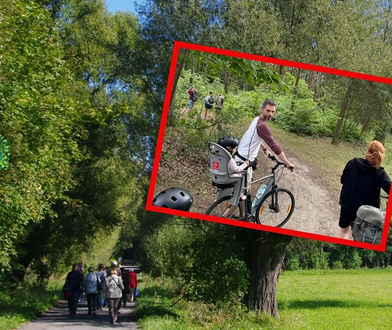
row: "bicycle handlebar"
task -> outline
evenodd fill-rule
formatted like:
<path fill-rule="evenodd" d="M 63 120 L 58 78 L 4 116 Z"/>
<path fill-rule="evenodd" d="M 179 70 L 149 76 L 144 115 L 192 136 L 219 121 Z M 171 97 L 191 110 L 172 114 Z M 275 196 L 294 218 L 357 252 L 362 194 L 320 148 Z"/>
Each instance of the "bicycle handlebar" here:
<path fill-rule="evenodd" d="M 270 154 L 269 156 L 268 154 L 268 158 L 269 158 L 274 161 L 276 162 L 276 164 L 272 169 L 273 171 L 277 169 L 278 167 L 282 165 L 283 166 L 290 170 L 292 173 L 294 168 L 295 167 L 287 167 L 286 164 L 278 160 L 277 160 L 275 156 Z"/>

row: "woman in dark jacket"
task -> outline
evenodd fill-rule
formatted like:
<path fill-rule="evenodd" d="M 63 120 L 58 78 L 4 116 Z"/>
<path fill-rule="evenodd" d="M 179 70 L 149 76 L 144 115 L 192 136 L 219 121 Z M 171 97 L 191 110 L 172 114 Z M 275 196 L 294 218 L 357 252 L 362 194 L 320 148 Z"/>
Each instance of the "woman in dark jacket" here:
<path fill-rule="evenodd" d="M 351 224 L 355 221 L 358 208 L 362 205 L 369 205 L 380 208 L 380 190 L 383 189 L 388 195 L 391 187 L 391 182 L 383 167 L 380 166 L 385 154 L 385 149 L 381 142 L 377 141 L 373 141 L 369 144 L 365 159 L 361 158 L 354 158 L 347 163 L 341 177 L 342 188 L 340 198 L 341 209 L 340 214 L 338 238 L 347 238 Z"/>

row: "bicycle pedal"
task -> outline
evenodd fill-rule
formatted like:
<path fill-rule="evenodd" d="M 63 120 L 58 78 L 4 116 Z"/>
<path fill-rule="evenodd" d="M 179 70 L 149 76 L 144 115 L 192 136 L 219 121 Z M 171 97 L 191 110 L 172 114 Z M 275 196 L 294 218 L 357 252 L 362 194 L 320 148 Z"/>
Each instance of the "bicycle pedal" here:
<path fill-rule="evenodd" d="M 255 216 L 248 216 L 246 220 L 251 223 L 255 223 Z"/>

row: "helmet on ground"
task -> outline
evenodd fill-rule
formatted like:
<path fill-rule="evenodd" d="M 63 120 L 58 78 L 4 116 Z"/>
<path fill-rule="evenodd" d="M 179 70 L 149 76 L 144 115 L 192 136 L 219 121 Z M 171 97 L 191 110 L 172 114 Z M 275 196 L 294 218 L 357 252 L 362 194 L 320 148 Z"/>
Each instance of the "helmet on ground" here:
<path fill-rule="evenodd" d="M 226 149 L 230 148 L 233 149 L 238 146 L 239 142 L 235 137 L 231 136 L 223 136 L 218 140 L 218 144 Z"/>
<path fill-rule="evenodd" d="M 171 188 L 165 190 L 161 192 L 155 197 L 153 201 L 153 205 L 163 207 L 185 211 L 189 211 L 191 207 L 193 202 L 193 198 L 190 193 L 186 190 L 182 188 Z"/>

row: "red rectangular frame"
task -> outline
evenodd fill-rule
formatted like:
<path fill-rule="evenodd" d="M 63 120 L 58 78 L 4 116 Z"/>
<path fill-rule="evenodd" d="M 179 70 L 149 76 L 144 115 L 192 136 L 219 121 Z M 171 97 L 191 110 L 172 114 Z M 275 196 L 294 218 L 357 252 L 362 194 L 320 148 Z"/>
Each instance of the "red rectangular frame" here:
<path fill-rule="evenodd" d="M 332 68 L 297 62 L 268 57 L 212 47 L 189 43 L 179 41 L 175 41 L 163 109 L 153 166 L 145 210 L 149 211 L 153 211 L 177 216 L 181 216 L 246 228 L 253 229 L 311 239 L 318 240 L 361 248 L 365 248 L 378 251 L 385 251 L 392 209 L 391 197 L 389 198 L 384 229 L 382 236 L 381 244 L 377 245 L 353 241 L 329 236 L 303 232 L 289 229 L 279 228 L 244 222 L 238 222 L 238 225 L 233 223 L 233 220 L 198 213 L 176 210 L 152 205 L 162 148 L 169 109 L 175 72 L 180 48 L 246 59 L 315 71 L 365 80 L 388 84 L 392 84 L 392 79 L 388 78 Z"/>

